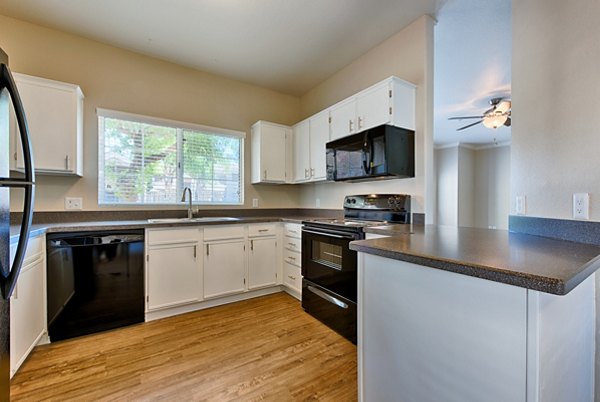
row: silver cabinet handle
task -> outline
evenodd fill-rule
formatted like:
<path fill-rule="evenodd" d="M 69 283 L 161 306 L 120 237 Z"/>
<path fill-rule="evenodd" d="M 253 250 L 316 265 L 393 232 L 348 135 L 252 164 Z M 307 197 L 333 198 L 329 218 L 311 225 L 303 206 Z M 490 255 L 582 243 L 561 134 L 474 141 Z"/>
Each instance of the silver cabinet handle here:
<path fill-rule="evenodd" d="M 305 168 L 304 171 L 305 169 L 305 178 L 309 178 L 309 169 Z"/>
<path fill-rule="evenodd" d="M 267 178 L 267 171 L 265 168 L 264 172 L 264 176 L 263 174 L 265 181 Z"/>
<path fill-rule="evenodd" d="M 197 257 L 197 245 L 194 245 L 194 259 L 198 258 Z"/>
<path fill-rule="evenodd" d="M 361 129 L 363 126 L 363 118 L 359 116 L 358 119 L 358 129 Z"/>
<path fill-rule="evenodd" d="M 259 229 L 258 232 L 262 233 L 267 232 L 270 230 L 268 229 Z"/>
<path fill-rule="evenodd" d="M 352 132 L 353 130 L 353 123 L 352 119 L 349 119 L 349 132 Z"/>
<path fill-rule="evenodd" d="M 209 244 L 206 244 L 206 255 L 209 256 Z"/>
<path fill-rule="evenodd" d="M 316 169 L 312 168 L 310 170 L 310 175 L 312 178 L 315 174 L 315 170 Z"/>
<path fill-rule="evenodd" d="M 65 158 L 65 169 L 68 170 L 69 170 L 69 155 L 66 155 Z"/>
<path fill-rule="evenodd" d="M 348 305 L 342 301 L 334 297 L 327 294 L 319 289 L 309 285 L 307 288 L 311 292 L 327 301 L 340 307 L 346 309 L 348 308 Z"/>
<path fill-rule="evenodd" d="M 288 255 L 288 259 L 295 261 L 297 259 L 295 257 L 289 256 Z"/>
<path fill-rule="evenodd" d="M 252 252 L 254 249 L 253 244 L 254 240 L 250 240 L 250 245 L 251 247 L 250 248 Z"/>
<path fill-rule="evenodd" d="M 296 279 L 296 277 L 289 275 L 288 274 L 288 278 L 289 278 L 295 281 Z"/>
<path fill-rule="evenodd" d="M 289 245 L 293 247 L 296 247 L 295 243 L 288 242 L 288 246 Z"/>

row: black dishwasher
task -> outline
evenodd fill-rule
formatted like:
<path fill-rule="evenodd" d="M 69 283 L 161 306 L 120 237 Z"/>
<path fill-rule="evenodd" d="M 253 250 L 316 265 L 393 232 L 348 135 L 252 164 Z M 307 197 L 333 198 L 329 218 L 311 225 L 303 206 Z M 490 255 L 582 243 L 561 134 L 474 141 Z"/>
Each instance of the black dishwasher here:
<path fill-rule="evenodd" d="M 116 328 L 144 321 L 144 230 L 127 231 L 60 233 L 47 235 L 47 309 L 48 331 L 51 342 Z"/>

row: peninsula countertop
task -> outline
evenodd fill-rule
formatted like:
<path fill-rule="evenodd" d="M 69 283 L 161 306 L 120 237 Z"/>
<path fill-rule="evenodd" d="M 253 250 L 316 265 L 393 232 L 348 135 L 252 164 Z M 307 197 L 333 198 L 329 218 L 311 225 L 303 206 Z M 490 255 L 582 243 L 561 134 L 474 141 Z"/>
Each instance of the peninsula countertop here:
<path fill-rule="evenodd" d="M 367 240 L 354 241 L 349 246 L 353 250 L 439 269 L 552 294 L 563 295 L 567 294 L 600 267 L 600 246 L 586 244 L 498 230 L 427 225 L 390 225 L 365 229 L 369 233 L 389 235 L 390 237 Z"/>

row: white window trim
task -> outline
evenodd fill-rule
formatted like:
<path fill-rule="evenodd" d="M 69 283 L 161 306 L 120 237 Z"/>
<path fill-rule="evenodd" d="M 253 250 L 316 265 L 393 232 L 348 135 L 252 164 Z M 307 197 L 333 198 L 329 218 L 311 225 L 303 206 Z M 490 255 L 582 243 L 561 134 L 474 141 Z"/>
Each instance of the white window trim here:
<path fill-rule="evenodd" d="M 138 122 L 147 124 L 186 129 L 197 131 L 202 131 L 241 139 L 240 156 L 240 201 L 235 203 L 204 203 L 194 202 L 193 205 L 200 206 L 236 206 L 245 204 L 245 160 L 244 162 L 246 132 L 234 130 L 167 119 L 125 112 L 102 108 L 96 108 L 97 117 L 111 118 Z M 188 204 L 183 202 L 175 203 L 113 203 L 103 202 L 99 199 L 100 193 L 98 190 L 98 206 L 103 207 L 141 207 L 164 206 L 179 206 Z M 102 155 L 103 149 L 100 145 L 100 132 L 98 132 L 97 144 L 98 146 L 98 169 L 104 159 Z M 98 181 L 100 175 L 98 173 Z"/>

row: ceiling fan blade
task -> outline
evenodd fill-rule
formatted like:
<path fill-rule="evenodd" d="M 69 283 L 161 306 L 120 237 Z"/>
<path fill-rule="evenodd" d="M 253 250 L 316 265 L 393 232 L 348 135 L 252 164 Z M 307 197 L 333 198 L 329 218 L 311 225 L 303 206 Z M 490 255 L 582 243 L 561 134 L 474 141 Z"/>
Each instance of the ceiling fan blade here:
<path fill-rule="evenodd" d="M 455 120 L 472 119 L 481 119 L 485 116 L 461 116 L 457 117 L 451 117 L 447 119 L 449 120 Z"/>
<path fill-rule="evenodd" d="M 456 131 L 460 131 L 474 126 L 483 122 L 483 120 L 479 120 L 479 121 L 462 127 L 457 129 Z"/>

